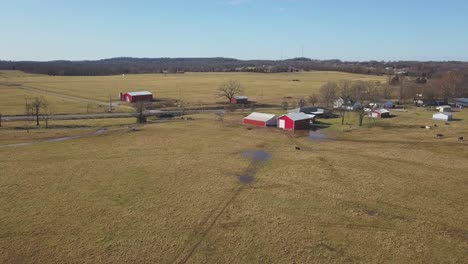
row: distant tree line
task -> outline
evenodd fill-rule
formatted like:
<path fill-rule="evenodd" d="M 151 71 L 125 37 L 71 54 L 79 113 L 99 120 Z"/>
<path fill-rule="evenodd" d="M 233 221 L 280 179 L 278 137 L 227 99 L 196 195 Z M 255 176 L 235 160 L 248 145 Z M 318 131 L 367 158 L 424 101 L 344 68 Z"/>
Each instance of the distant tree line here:
<path fill-rule="evenodd" d="M 19 70 L 31 73 L 66 76 L 92 76 L 126 74 L 155 73 L 211 72 L 250 72 L 269 73 L 303 71 L 337 71 L 353 73 L 380 75 L 400 75 L 424 78 L 435 78 L 448 71 L 457 71 L 468 77 L 468 63 L 453 61 L 441 62 L 393 61 L 375 61 L 355 62 L 336 60 L 314 60 L 306 58 L 298 58 L 283 60 L 240 60 L 228 58 L 131 58 L 123 57 L 91 61 L 49 61 L 45 62 L 25 61 L 0 61 L 0 70 Z"/>

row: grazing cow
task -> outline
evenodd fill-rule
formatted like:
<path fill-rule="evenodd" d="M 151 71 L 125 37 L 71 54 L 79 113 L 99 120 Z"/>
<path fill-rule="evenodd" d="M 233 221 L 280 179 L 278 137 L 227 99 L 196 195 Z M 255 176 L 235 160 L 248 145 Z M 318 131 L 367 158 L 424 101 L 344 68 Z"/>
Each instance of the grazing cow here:
<path fill-rule="evenodd" d="M 445 125 L 450 125 L 450 123 L 445 123 Z"/>
<path fill-rule="evenodd" d="M 437 124 L 432 125 L 435 127 L 437 127 Z"/>
<path fill-rule="evenodd" d="M 441 138 L 443 137 L 443 134 L 436 134 L 436 138 L 440 139 Z"/>
<path fill-rule="evenodd" d="M 464 141 L 464 137 L 459 137 L 458 140 L 459 142 L 463 142 Z"/>
<path fill-rule="evenodd" d="M 297 150 L 301 150 L 301 148 L 297 146 L 294 148 Z"/>

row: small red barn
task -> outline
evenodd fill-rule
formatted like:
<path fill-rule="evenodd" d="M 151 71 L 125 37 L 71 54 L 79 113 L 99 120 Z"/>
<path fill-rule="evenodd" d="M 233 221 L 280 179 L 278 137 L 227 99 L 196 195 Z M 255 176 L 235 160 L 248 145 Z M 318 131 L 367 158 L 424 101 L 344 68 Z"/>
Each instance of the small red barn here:
<path fill-rule="evenodd" d="M 248 102 L 248 97 L 246 96 L 235 96 L 231 98 L 231 103 L 234 104 L 247 104 Z"/>
<path fill-rule="evenodd" d="M 280 128 L 284 130 L 294 130 L 309 129 L 310 127 L 310 123 L 312 119 L 312 117 L 306 114 L 302 113 L 289 113 L 291 114 L 284 115 L 278 118 L 278 128 Z"/>
<path fill-rule="evenodd" d="M 147 91 L 139 91 L 137 92 L 127 92 L 122 94 L 121 99 L 123 101 L 125 101 L 131 103 L 141 101 L 152 101 L 153 99 L 153 95 L 151 92 Z"/>
<path fill-rule="evenodd" d="M 263 113 L 253 112 L 251 114 L 244 118 L 243 119 L 243 124 L 252 125 L 261 127 L 272 126 L 276 126 L 277 122 L 277 118 L 276 115 Z"/>

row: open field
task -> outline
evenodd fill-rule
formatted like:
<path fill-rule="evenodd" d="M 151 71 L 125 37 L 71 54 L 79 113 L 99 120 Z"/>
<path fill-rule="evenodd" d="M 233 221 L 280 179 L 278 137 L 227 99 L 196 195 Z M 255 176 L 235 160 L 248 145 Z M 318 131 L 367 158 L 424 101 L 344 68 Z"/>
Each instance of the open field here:
<path fill-rule="evenodd" d="M 333 263 L 341 262 L 378 263 L 462 263 L 468 256 L 467 190 L 468 152 L 467 142 L 457 142 L 457 137 L 468 135 L 468 110 L 453 115 L 459 120 L 446 125 L 442 121 L 432 130 L 420 129 L 425 125 L 433 125 L 430 111 L 413 109 L 408 112 L 395 113 L 398 117 L 372 122 L 366 118 L 364 128 L 356 128 L 357 118 L 350 115 L 345 121 L 352 125 L 341 126 L 338 119 L 322 120 L 331 127 L 318 131 L 320 138 L 289 134 L 273 129 L 249 129 L 238 124 L 242 114 L 229 114 L 223 122 L 216 121 L 213 114 L 194 115 L 194 120 L 145 125 L 140 131 L 129 131 L 132 119 L 106 120 L 54 121 L 55 130 L 34 129 L 29 132 L 12 129 L 22 124 L 13 122 L 0 129 L 1 144 L 19 143 L 93 132 L 107 126 L 106 133 L 59 142 L 46 142 L 20 147 L 0 147 L 0 263 L 29 263 L 33 262 L 64 263 Z M 435 139 L 435 133 L 445 134 L 442 139 Z M 65 129 L 73 125 L 82 126 L 74 129 Z"/>
<path fill-rule="evenodd" d="M 146 90 L 153 92 L 156 99 L 167 99 L 182 100 L 194 106 L 203 105 L 212 105 L 224 100 L 216 96 L 217 87 L 223 82 L 230 79 L 239 80 L 244 87 L 245 94 L 249 96 L 251 100 L 266 104 L 280 104 L 284 97 L 291 97 L 290 104 L 317 91 L 322 84 L 329 81 L 350 80 L 366 80 L 385 81 L 385 77 L 332 72 L 311 72 L 270 74 L 248 73 L 208 73 L 162 74 L 150 74 L 115 76 L 83 77 L 72 77 L 37 75 L 27 74 L 15 71 L 0 71 L 0 89 L 3 95 L 0 101 L 0 112 L 4 114 L 23 114 L 25 95 L 33 96 L 42 95 L 48 98 L 57 113 L 74 113 L 101 112 L 106 111 L 110 95 L 116 101 L 119 92 L 125 91 Z M 129 109 L 118 109 L 124 111 Z"/>

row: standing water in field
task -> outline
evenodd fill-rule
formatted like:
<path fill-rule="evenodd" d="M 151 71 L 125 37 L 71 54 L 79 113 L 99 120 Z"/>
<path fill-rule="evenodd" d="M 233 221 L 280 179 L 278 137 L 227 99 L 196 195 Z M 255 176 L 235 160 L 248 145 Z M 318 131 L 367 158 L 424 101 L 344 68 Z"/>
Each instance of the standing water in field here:
<path fill-rule="evenodd" d="M 312 131 L 312 129 L 309 133 L 308 138 L 312 140 L 320 141 L 328 139 L 328 136 L 325 134 L 320 131 L 322 130 L 318 130 Z"/>
<path fill-rule="evenodd" d="M 254 161 L 265 161 L 270 159 L 272 155 L 267 152 L 262 150 L 249 150 L 251 151 L 246 151 L 242 152 L 242 155 L 247 158 L 251 159 Z"/>
<path fill-rule="evenodd" d="M 257 165 L 263 162 L 264 161 L 271 159 L 271 154 L 265 151 L 261 150 L 250 150 L 242 152 L 242 156 L 251 160 L 251 164 L 249 166 L 243 174 L 238 176 L 240 182 L 244 184 L 249 184 L 253 182 L 254 182 L 254 176 L 256 172 Z"/>

